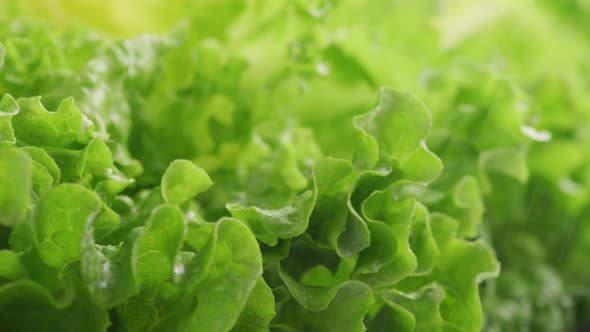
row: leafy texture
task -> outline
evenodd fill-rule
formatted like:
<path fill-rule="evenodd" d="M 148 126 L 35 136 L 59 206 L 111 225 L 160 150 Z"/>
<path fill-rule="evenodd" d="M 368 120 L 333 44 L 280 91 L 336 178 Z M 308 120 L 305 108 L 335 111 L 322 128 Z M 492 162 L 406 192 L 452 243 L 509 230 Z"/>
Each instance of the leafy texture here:
<path fill-rule="evenodd" d="M 590 257 L 590 152 L 588 11 L 583 1 L 384 1 L 262 1 L 222 0 L 140 1 L 0 0 L 0 285 L 0 331 L 380 331 L 427 332 L 524 331 L 557 332 L 587 329 L 590 305 L 587 262 Z"/>
<path fill-rule="evenodd" d="M 0 178 L 0 187 L 3 188 L 0 197 L 0 224 L 5 225 L 13 225 L 21 222 L 27 213 L 29 206 L 29 194 L 32 188 L 32 179 L 33 175 L 32 162 L 26 153 L 13 149 L 0 150 L 0 168 L 2 171 Z"/>
<path fill-rule="evenodd" d="M 202 192 L 207 190 L 212 184 L 211 180 L 205 171 L 186 160 L 177 160 L 172 162 L 165 172 L 162 179 L 162 195 L 164 199 L 170 203 L 176 204 L 180 204 Z"/>

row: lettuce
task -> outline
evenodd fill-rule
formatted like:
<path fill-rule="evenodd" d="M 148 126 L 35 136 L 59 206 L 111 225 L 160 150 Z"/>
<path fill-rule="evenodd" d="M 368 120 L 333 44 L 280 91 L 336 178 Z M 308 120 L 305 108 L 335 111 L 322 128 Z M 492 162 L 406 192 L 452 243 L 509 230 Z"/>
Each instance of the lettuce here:
<path fill-rule="evenodd" d="M 294 331 L 562 331 L 588 323 L 571 313 L 588 309 L 587 273 L 582 268 L 590 248 L 585 221 L 589 211 L 588 122 L 586 25 L 562 26 L 575 13 L 548 2 L 532 3 L 439 1 L 277 1 L 123 2 L 109 5 L 96 1 L 0 1 L 0 90 L 0 291 L 0 326 L 7 331 Z"/>

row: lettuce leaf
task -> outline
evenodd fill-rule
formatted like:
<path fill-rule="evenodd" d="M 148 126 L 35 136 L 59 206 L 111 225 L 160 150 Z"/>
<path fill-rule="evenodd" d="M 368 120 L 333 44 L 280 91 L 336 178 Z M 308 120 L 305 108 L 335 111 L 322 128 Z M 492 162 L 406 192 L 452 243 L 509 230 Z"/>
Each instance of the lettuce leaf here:
<path fill-rule="evenodd" d="M 582 3 L 450 1 L 443 6 L 437 1 L 259 1 L 101 2 L 0 0 L 0 219 L 0 325 L 11 331 L 481 331 L 564 331 L 587 326 L 583 313 L 588 310 L 588 274 L 584 268 L 589 250 L 590 157 L 587 24 Z"/>

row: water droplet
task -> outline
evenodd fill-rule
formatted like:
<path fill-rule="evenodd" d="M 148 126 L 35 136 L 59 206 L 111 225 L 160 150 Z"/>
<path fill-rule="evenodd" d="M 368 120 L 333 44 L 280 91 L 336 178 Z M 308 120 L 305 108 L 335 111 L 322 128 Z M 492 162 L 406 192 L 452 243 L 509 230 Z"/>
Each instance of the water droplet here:
<path fill-rule="evenodd" d="M 529 126 L 523 125 L 521 128 L 521 132 L 526 136 L 531 139 L 535 141 L 542 142 L 546 142 L 551 140 L 552 136 L 551 132 L 543 130 L 538 130 L 534 128 Z"/>
<path fill-rule="evenodd" d="M 174 274 L 177 275 L 184 275 L 185 271 L 185 269 L 184 265 L 180 263 L 176 263 L 174 267 Z"/>
<path fill-rule="evenodd" d="M 193 210 L 189 210 L 186 214 L 185 218 L 190 222 L 196 222 L 196 214 Z"/>
<path fill-rule="evenodd" d="M 178 282 L 182 280 L 182 279 L 185 274 L 185 267 L 182 263 L 178 262 L 177 261 L 174 265 L 173 272 L 173 278 L 174 282 Z"/>
<path fill-rule="evenodd" d="M 558 182 L 559 189 L 564 193 L 572 196 L 580 194 L 583 190 L 582 186 L 571 179 L 567 177 L 563 177 L 565 178 L 561 178 Z"/>
<path fill-rule="evenodd" d="M 102 268 L 102 278 L 99 283 L 98 286 L 100 288 L 106 288 L 108 284 L 108 282 L 111 276 L 110 266 L 110 262 L 107 260 L 103 263 Z"/>
<path fill-rule="evenodd" d="M 330 70 L 327 64 L 321 62 L 316 65 L 316 71 L 322 76 L 327 76 L 330 72 Z"/>

